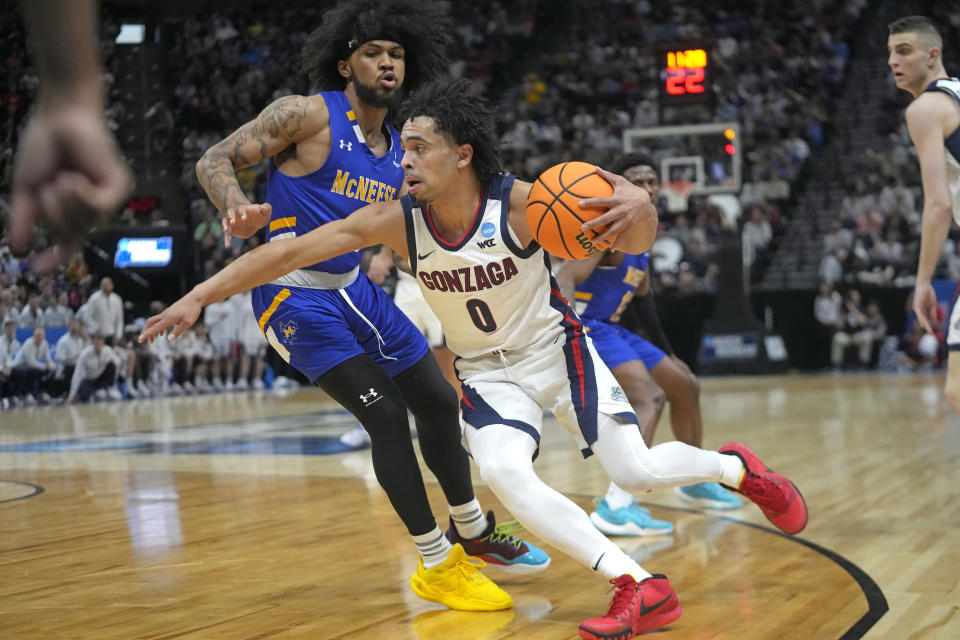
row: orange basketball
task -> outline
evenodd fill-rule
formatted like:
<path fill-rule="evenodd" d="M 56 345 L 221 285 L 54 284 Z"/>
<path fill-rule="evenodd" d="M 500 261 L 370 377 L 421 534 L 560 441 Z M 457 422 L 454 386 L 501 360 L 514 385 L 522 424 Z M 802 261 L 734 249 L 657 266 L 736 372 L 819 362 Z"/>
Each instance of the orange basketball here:
<path fill-rule="evenodd" d="M 609 241 L 595 242 L 596 238 L 605 231 L 605 227 L 585 231 L 580 228 L 582 224 L 605 213 L 603 209 L 579 207 L 579 201 L 587 198 L 611 196 L 613 188 L 604 178 L 597 174 L 595 167 L 587 163 L 574 161 L 558 164 L 544 171 L 533 184 L 526 203 L 525 211 L 530 230 L 535 240 L 549 253 L 565 259 L 583 259 L 594 255 L 610 247 L 615 238 Z"/>

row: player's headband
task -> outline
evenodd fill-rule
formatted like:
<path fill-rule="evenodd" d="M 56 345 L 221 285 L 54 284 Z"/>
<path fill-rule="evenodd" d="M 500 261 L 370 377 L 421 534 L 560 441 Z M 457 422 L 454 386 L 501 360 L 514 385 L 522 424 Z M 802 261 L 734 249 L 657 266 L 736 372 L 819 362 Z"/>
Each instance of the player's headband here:
<path fill-rule="evenodd" d="M 348 57 L 358 48 L 365 43 L 375 40 L 385 40 L 394 42 L 398 42 L 402 45 L 403 44 L 394 34 L 386 33 L 381 33 L 377 34 L 354 34 L 351 38 L 346 41 L 346 45 L 343 54 L 343 59 Z"/>

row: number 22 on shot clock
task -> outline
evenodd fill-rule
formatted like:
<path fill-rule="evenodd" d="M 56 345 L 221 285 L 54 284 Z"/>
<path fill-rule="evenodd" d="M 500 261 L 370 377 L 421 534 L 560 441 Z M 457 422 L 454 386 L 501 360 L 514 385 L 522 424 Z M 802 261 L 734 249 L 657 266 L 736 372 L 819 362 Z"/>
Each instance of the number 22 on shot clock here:
<path fill-rule="evenodd" d="M 661 101 L 668 104 L 673 103 L 701 102 L 709 100 L 708 81 L 708 52 L 703 48 L 690 48 L 688 49 L 673 49 L 663 52 L 663 66 L 661 70 Z"/>

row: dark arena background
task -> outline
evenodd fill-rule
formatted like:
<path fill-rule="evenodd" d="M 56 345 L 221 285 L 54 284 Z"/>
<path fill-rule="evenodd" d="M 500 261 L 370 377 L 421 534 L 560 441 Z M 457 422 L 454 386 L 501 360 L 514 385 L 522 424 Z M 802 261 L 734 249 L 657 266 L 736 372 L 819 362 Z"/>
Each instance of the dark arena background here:
<path fill-rule="evenodd" d="M 960 420 L 944 399 L 945 334 L 960 270 L 960 233 L 953 227 L 933 282 L 943 311 L 937 339 L 924 335 L 911 311 L 923 207 L 919 165 L 903 117 L 911 96 L 895 87 L 887 62 L 887 24 L 904 15 L 927 14 L 942 31 L 946 72 L 960 74 L 960 13 L 948 2 L 825 0 L 811 2 L 611 0 L 516 0 L 512 2 L 453 2 L 450 76 L 468 79 L 493 105 L 505 169 L 528 181 L 559 162 L 578 159 L 606 167 L 625 151 L 648 156 L 660 174 L 659 227 L 648 270 L 660 322 L 674 352 L 697 376 L 705 449 L 743 440 L 803 490 L 811 516 L 800 536 L 783 536 L 750 504 L 734 511 L 698 510 L 667 489 L 636 496 L 654 518 L 674 524 L 670 534 L 614 538 L 644 569 L 669 575 L 685 615 L 657 633 L 669 639 L 960 639 L 957 574 L 960 563 Z M 29 252 L 15 254 L 0 240 L 0 314 L 11 342 L 26 343 L 42 326 L 56 367 L 35 386 L 14 375 L 15 352 L 0 352 L 0 500 L 0 638 L 287 639 L 377 638 L 430 640 L 575 639 L 581 619 L 601 615 L 610 602 L 603 579 L 526 531 L 517 534 L 545 547 L 554 560 L 546 572 L 527 576 L 484 571 L 514 598 L 515 608 L 496 612 L 454 611 L 415 597 L 407 582 L 417 568 L 417 551 L 374 476 L 369 447 L 354 418 L 267 347 L 244 294 L 205 314 L 191 351 L 135 343 L 146 319 L 266 239 L 263 233 L 224 246 L 221 217 L 196 180 L 199 156 L 280 96 L 312 92 L 298 65 L 303 43 L 333 2 L 102 0 L 98 20 L 107 120 L 136 179 L 126 205 L 53 274 L 36 275 L 30 265 L 50 241 L 38 228 Z M 122 338 L 116 338 L 118 382 L 82 403 L 65 403 L 72 381 L 56 347 L 85 307 L 106 277 L 123 303 Z M 14 157 L 39 85 L 17 2 L 1 1 L 0 220 L 7 224 Z M 535 470 L 589 513 L 610 482 L 598 461 L 582 458 L 553 417 L 546 417 Z M 236 172 L 251 202 L 265 202 L 268 162 Z M 503 520 L 512 518 L 472 467 L 478 498 Z M 445 529 L 444 495 L 421 460 L 437 522 Z M 655 442 L 673 440 L 669 402 Z M 399 278 L 394 271 L 381 285 L 392 295 Z M 212 356 L 217 335 L 227 348 Z"/>

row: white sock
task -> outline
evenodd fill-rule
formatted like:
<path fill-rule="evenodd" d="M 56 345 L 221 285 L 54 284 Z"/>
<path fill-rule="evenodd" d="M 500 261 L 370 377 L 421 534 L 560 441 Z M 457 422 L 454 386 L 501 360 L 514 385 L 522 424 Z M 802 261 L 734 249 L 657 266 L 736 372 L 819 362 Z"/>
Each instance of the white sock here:
<path fill-rule="evenodd" d="M 449 511 L 457 531 L 462 538 L 469 539 L 476 538 L 483 534 L 488 526 L 488 522 L 478 500 L 475 497 L 472 501 L 458 506 L 449 506 Z"/>
<path fill-rule="evenodd" d="M 629 506 L 634 500 L 633 495 L 617 486 L 615 483 L 611 482 L 609 485 L 608 490 L 605 496 L 605 500 L 610 508 L 615 510 Z"/>
<path fill-rule="evenodd" d="M 416 546 L 423 560 L 424 569 L 430 569 L 440 564 L 447 559 L 452 547 L 449 541 L 436 525 L 434 530 L 426 534 L 412 536 Z"/>
<path fill-rule="evenodd" d="M 731 487 L 738 488 L 742 479 L 745 470 L 742 462 L 739 456 L 716 453 L 721 462 L 721 475 L 719 482 Z"/>
<path fill-rule="evenodd" d="M 617 548 L 613 550 L 608 549 L 599 555 L 594 561 L 591 566 L 597 573 L 608 579 L 615 578 L 625 574 L 630 574 L 638 582 L 652 576 L 628 556 Z"/>

